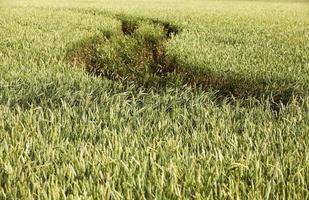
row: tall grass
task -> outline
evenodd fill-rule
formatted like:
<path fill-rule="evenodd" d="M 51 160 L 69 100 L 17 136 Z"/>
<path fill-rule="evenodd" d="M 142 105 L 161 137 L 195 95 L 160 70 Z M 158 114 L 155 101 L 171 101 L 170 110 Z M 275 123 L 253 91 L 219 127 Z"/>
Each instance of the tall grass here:
<path fill-rule="evenodd" d="M 196 1 L 98 1 L 93 2 L 71 1 L 64 2 L 51 1 L 12 1 L 10 6 L 0 7 L 0 199 L 217 199 L 308 199 L 308 163 L 309 119 L 308 78 L 308 20 L 306 3 Z M 174 24 L 183 28 L 182 32 L 168 41 L 165 45 L 167 55 L 176 57 L 189 70 L 207 70 L 228 77 L 239 77 L 257 82 L 262 80 L 270 86 L 277 84 L 299 90 L 303 96 L 294 95 L 287 106 L 279 103 L 280 112 L 274 112 L 271 101 L 249 97 L 231 100 L 218 98 L 216 89 L 206 90 L 189 84 L 166 88 L 159 91 L 146 90 L 128 82 L 120 82 L 90 75 L 84 70 L 66 62 L 68 49 L 86 39 L 96 36 L 104 37 L 121 33 L 121 21 L 117 18 L 118 14 Z M 142 30 L 163 30 L 146 22 Z M 117 47 L 122 37 L 108 41 Z M 244 98 L 249 106 L 243 107 Z"/>

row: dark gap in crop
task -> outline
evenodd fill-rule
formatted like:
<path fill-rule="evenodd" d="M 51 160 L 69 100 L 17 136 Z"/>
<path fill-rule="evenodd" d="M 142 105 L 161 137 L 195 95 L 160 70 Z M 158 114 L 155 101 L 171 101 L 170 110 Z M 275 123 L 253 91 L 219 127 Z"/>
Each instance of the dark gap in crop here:
<path fill-rule="evenodd" d="M 112 80 L 133 84 L 146 90 L 158 91 L 159 92 L 167 88 L 180 87 L 184 85 L 188 85 L 205 90 L 213 89 L 218 91 L 217 96 L 218 101 L 228 100 L 232 103 L 233 99 L 240 100 L 244 100 L 253 97 L 259 99 L 263 99 L 268 96 L 273 96 L 270 101 L 270 107 L 276 114 L 280 113 L 282 106 L 287 106 L 293 95 L 293 91 L 289 90 L 282 90 L 275 95 L 267 94 L 267 89 L 268 85 L 262 81 L 241 79 L 233 77 L 227 77 L 221 74 L 216 74 L 211 71 L 199 70 L 181 63 L 176 57 L 169 56 L 166 51 L 166 42 L 176 35 L 180 33 L 181 29 L 177 26 L 165 21 L 146 19 L 134 18 L 121 15 L 116 17 L 121 23 L 121 30 L 118 34 L 108 31 L 102 32 L 102 35 L 83 40 L 73 46 L 68 52 L 67 56 L 70 62 L 76 65 L 82 66 L 92 75 L 105 77 Z"/>
<path fill-rule="evenodd" d="M 121 28 L 124 35 L 132 35 L 134 33 L 138 26 L 137 22 L 132 20 L 122 20 L 121 23 Z"/>

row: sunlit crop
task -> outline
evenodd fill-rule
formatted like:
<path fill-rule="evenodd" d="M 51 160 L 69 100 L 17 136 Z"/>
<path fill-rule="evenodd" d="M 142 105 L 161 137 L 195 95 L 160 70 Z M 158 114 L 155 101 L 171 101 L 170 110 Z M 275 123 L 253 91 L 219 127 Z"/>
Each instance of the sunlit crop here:
<path fill-rule="evenodd" d="M 143 0 L 139 1 L 111 0 L 85 1 L 80 0 L 58 1 L 13 0 L 0 2 L 0 199 L 309 199 L 309 193 L 309 113 L 309 4 L 305 1 L 263 1 Z"/>

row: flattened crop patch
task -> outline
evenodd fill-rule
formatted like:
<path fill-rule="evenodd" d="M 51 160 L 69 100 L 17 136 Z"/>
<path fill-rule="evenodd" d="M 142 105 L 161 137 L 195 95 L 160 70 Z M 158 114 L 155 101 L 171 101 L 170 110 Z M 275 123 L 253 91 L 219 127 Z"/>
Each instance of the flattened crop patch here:
<path fill-rule="evenodd" d="M 287 105 L 293 95 L 293 91 L 281 89 L 275 90 L 269 89 L 267 83 L 257 80 L 251 80 L 241 79 L 221 74 L 217 74 L 209 70 L 197 70 L 192 66 L 187 66 L 175 57 L 171 56 L 167 53 L 166 46 L 168 41 L 181 32 L 181 28 L 168 22 L 157 20 L 137 18 L 120 15 L 115 17 L 117 17 L 121 25 L 117 32 L 104 31 L 99 35 L 89 38 L 84 39 L 72 45 L 67 54 L 67 59 L 72 65 L 81 66 L 90 73 L 96 76 L 101 76 L 116 81 L 133 84 L 144 89 L 150 89 L 161 90 L 167 87 L 175 87 L 183 85 L 189 85 L 207 90 L 211 88 L 218 91 L 218 99 L 226 98 L 233 99 L 245 99 L 249 97 L 260 98 L 269 98 L 273 106 L 273 110 L 277 111 L 281 105 Z"/>

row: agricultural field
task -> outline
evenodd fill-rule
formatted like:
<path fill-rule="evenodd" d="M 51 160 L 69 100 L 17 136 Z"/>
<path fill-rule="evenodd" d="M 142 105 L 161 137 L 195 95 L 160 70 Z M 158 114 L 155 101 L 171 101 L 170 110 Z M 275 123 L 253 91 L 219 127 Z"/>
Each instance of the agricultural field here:
<path fill-rule="evenodd" d="M 264 0 L 66 0 L 0 0 L 0 199 L 309 199 L 309 2 L 302 0 Z"/>

